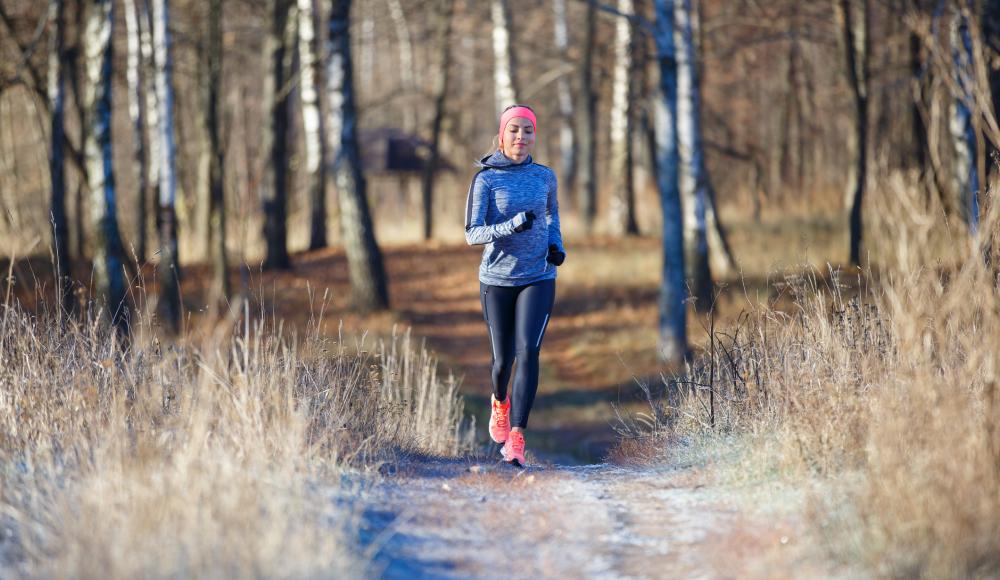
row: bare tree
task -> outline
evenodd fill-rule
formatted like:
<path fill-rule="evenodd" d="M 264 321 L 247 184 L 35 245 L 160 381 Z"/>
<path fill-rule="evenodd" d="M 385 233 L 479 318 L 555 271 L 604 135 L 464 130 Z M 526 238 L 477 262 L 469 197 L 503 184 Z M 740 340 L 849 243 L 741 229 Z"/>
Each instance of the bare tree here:
<path fill-rule="evenodd" d="M 87 160 L 90 194 L 90 214 L 94 227 L 93 277 L 97 296 L 105 302 L 106 316 L 115 327 L 122 331 L 126 330 L 128 309 L 126 302 L 126 287 L 124 273 L 124 254 L 116 214 L 116 192 L 113 165 L 111 133 L 112 107 L 112 37 L 114 18 L 112 0 L 95 0 L 91 3 L 85 36 L 86 58 L 88 82 L 84 101 L 87 108 L 89 125 L 85 139 L 85 152 Z"/>
<path fill-rule="evenodd" d="M 454 8 L 454 0 L 438 0 L 438 21 L 441 29 L 438 34 L 439 62 L 435 86 L 434 104 L 434 117 L 432 123 L 429 156 L 422 175 L 424 240 L 431 240 L 433 233 L 434 179 L 440 160 L 440 139 L 450 81 L 452 24 Z"/>
<path fill-rule="evenodd" d="M 632 104 L 634 97 L 632 93 L 634 70 L 634 43 L 631 24 L 626 18 L 618 18 L 616 22 L 615 58 L 610 128 L 612 202 L 610 215 L 613 228 L 620 234 L 631 235 L 639 234 L 635 212 L 635 195 L 632 168 L 633 154 L 632 143 L 633 139 Z M 618 0 L 618 10 L 624 14 L 633 14 L 634 8 L 632 0 Z"/>
<path fill-rule="evenodd" d="M 321 7 L 320 0 L 298 0 L 298 48 L 300 56 L 300 81 L 306 157 L 306 167 L 310 203 L 310 238 L 309 249 L 314 250 L 327 246 L 326 221 L 326 180 L 327 138 L 321 104 L 322 62 L 320 58 L 320 38 L 317 33 Z"/>
<path fill-rule="evenodd" d="M 416 130 L 418 119 L 417 111 L 413 99 L 416 88 L 415 71 L 415 63 L 412 36 L 410 30 L 407 16 L 400 0 L 387 0 L 390 15 L 396 35 L 397 45 L 399 53 L 399 73 L 402 84 L 402 90 L 405 95 L 403 108 L 403 126 L 405 131 L 412 134 Z"/>
<path fill-rule="evenodd" d="M 860 266 L 863 230 L 862 209 L 866 186 L 868 166 L 868 119 L 869 115 L 868 84 L 871 52 L 870 25 L 871 12 L 868 0 L 839 0 L 842 20 L 849 84 L 853 92 L 855 108 L 856 160 L 856 168 L 854 174 L 853 194 L 850 199 L 850 263 Z"/>
<path fill-rule="evenodd" d="M 180 328 L 181 316 L 177 221 L 175 208 L 176 198 L 176 144 L 174 138 L 174 99 L 172 75 L 173 67 L 173 58 L 170 34 L 170 16 L 168 0 L 152 0 L 154 58 L 155 62 L 155 84 L 159 117 L 157 136 L 159 143 L 159 205 L 157 214 L 159 237 L 159 253 L 158 274 L 160 287 L 158 307 L 168 331 L 176 333 Z"/>
<path fill-rule="evenodd" d="M 592 3 L 588 3 L 586 15 L 585 30 L 582 48 L 583 54 L 579 70 L 579 83 L 577 111 L 577 133 L 579 140 L 577 169 L 579 182 L 580 209 L 587 233 L 593 230 L 597 212 L 596 149 L 597 95 L 593 85 L 593 56 L 595 42 L 596 8 Z"/>
<path fill-rule="evenodd" d="M 228 262 L 226 250 L 226 214 L 224 190 L 225 176 L 225 150 L 222 141 L 222 130 L 220 117 L 222 66 L 222 22 L 223 0 L 209 0 L 208 14 L 207 57 L 207 105 L 206 124 L 209 135 L 210 148 L 209 189 L 209 213 L 210 249 L 213 267 L 214 304 L 218 304 L 219 300 L 228 298 L 230 291 L 228 276 Z"/>
<path fill-rule="evenodd" d="M 505 108 L 518 102 L 520 92 L 515 73 L 516 67 L 514 54 L 512 46 L 508 0 L 491 0 L 491 14 L 493 26 L 494 76 L 495 103 L 498 115 Z"/>
<path fill-rule="evenodd" d="M 706 216 L 707 185 L 700 130 L 700 109 L 695 48 L 692 33 L 690 0 L 678 0 L 675 4 L 675 37 L 677 61 L 677 126 L 678 152 L 680 160 L 680 187 L 684 220 L 684 240 L 686 273 L 694 295 L 696 308 L 702 312 L 711 307 L 712 281 L 710 266 Z"/>
<path fill-rule="evenodd" d="M 560 153 L 562 174 L 561 179 L 563 190 L 571 192 L 575 190 L 577 167 L 576 163 L 577 159 L 576 141 L 573 126 L 574 120 L 573 99 L 569 74 L 560 74 L 557 83 L 557 89 L 560 125 L 559 131 L 560 141 Z M 563 66 L 569 68 L 567 19 L 566 10 L 566 0 L 553 0 L 554 29 L 554 42 Z M 566 198 L 572 200 L 572 195 Z"/>
<path fill-rule="evenodd" d="M 48 98 L 50 105 L 50 152 L 49 161 L 51 188 L 51 213 L 53 242 L 52 246 L 55 252 L 58 301 L 61 306 L 60 317 L 63 311 L 70 312 L 73 307 L 72 269 L 69 251 L 69 232 L 65 198 L 66 191 L 64 142 L 65 136 L 65 72 L 63 64 L 65 45 L 65 0 L 49 0 L 49 22 L 53 33 L 49 55 L 49 69 Z"/>
<path fill-rule="evenodd" d="M 350 35 L 350 0 L 333 0 L 328 23 L 327 88 L 330 107 L 328 128 L 334 161 L 334 171 L 340 199 L 342 233 L 348 264 L 355 307 L 366 310 L 381 310 L 389 307 L 388 289 L 381 253 L 376 241 L 366 195 L 366 182 L 362 170 L 357 134 L 357 114 L 354 91 Z"/>
<path fill-rule="evenodd" d="M 684 257 L 683 222 L 678 176 L 679 162 L 677 131 L 678 112 L 677 81 L 678 66 L 674 34 L 675 0 L 654 0 L 655 18 L 655 38 L 660 74 L 661 97 L 657 111 L 656 170 L 663 217 L 663 263 L 660 299 L 659 340 L 658 352 L 661 360 L 674 364 L 682 362 L 688 353 L 686 325 L 686 301 Z"/>
<path fill-rule="evenodd" d="M 980 173 L 977 166 L 977 123 L 972 110 L 974 99 L 973 59 L 972 44 L 968 14 L 961 11 L 951 19 L 950 36 L 954 82 L 956 95 L 950 100 L 948 129 L 953 152 L 954 167 L 951 173 L 953 182 L 952 188 L 960 202 L 961 216 L 973 234 L 977 231 L 979 223 L 979 209 L 978 194 Z"/>
<path fill-rule="evenodd" d="M 263 109 L 268 116 L 263 138 L 265 150 L 269 152 L 267 172 L 270 178 L 263 186 L 264 236 L 267 249 L 263 267 L 270 269 L 288 269 L 291 264 L 287 248 L 287 200 L 290 178 L 289 172 L 288 129 L 290 98 L 285 86 L 288 81 L 290 65 L 288 38 L 290 6 L 289 0 L 269 0 L 269 12 L 271 16 L 271 24 L 265 50 L 269 73 L 265 78 Z"/>
<path fill-rule="evenodd" d="M 145 0 L 125 0 L 124 4 L 128 51 L 126 75 L 129 99 L 129 115 L 133 125 L 133 165 L 137 175 L 137 208 L 136 253 L 140 261 L 145 260 L 147 255 L 147 202 L 149 198 L 149 167 L 146 126 L 146 116 L 145 83 L 140 28 L 143 22 L 148 22 Z"/>

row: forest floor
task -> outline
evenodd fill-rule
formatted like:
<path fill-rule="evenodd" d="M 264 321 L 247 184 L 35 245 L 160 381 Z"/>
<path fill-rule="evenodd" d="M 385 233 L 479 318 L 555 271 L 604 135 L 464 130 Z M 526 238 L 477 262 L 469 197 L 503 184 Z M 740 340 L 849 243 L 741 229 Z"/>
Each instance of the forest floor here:
<path fill-rule="evenodd" d="M 810 536 L 805 494 L 773 482 L 726 484 L 708 460 L 637 462 L 615 451 L 617 416 L 649 409 L 636 383 L 659 384 L 661 370 L 655 354 L 660 250 L 658 238 L 640 238 L 626 241 L 596 238 L 571 244 L 566 265 L 560 269 L 555 309 L 543 344 L 540 385 L 527 436 L 529 468 L 523 471 L 499 462 L 495 448 L 486 445 L 461 459 L 405 457 L 362 487 L 360 537 L 384 577 L 706 577 L 827 577 L 839 575 Z M 456 244 L 419 244 L 384 248 L 393 311 L 366 317 L 351 311 L 346 258 L 336 249 L 296 254 L 290 272 L 261 273 L 250 267 L 232 281 L 257 297 L 268 315 L 299 331 L 318 323 L 322 332 L 370 342 L 407 327 L 439 357 L 439 372 L 453 372 L 460 380 L 467 410 L 476 420 L 478 440 L 484 441 L 488 415 L 490 347 L 480 308 L 477 275 L 480 250 Z M 780 299 L 781 279 L 734 279 L 716 303 L 720 318 L 736 318 L 746 301 Z M 206 269 L 186 268 L 185 301 L 192 306 L 205 294 Z M 692 342 L 704 336 L 704 320 L 691 323 Z"/>

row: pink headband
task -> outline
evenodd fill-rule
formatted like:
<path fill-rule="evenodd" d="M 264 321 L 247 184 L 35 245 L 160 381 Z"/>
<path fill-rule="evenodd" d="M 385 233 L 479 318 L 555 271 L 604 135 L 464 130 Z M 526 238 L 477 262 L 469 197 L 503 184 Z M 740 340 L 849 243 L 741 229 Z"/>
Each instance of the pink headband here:
<path fill-rule="evenodd" d="M 510 120 L 517 117 L 521 117 L 526 118 L 531 121 L 533 127 L 537 132 L 537 124 L 535 115 L 529 107 L 517 106 L 506 110 L 502 114 L 500 119 L 499 138 L 499 142 L 503 144 L 503 135 L 506 127 Z"/>

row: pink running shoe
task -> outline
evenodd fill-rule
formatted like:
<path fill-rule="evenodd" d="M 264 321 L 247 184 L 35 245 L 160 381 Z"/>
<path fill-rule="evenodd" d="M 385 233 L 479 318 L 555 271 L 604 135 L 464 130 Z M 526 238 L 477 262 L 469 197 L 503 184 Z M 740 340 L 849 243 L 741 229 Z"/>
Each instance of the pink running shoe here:
<path fill-rule="evenodd" d="M 518 467 L 523 467 L 527 464 L 524 455 L 525 449 L 525 440 L 522 432 L 518 431 L 511 431 L 507 440 L 501 451 L 504 460 Z"/>
<path fill-rule="evenodd" d="M 509 397 L 503 402 L 497 400 L 491 394 L 491 414 L 489 424 L 489 433 L 493 441 L 497 443 L 503 443 L 507 441 L 510 430 L 509 412 L 510 408 L 510 401 Z"/>

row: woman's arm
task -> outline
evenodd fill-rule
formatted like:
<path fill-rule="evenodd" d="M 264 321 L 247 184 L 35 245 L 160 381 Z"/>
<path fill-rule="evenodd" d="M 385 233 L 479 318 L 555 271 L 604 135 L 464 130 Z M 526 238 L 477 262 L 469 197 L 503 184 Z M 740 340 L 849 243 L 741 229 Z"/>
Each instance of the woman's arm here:
<path fill-rule="evenodd" d="M 498 239 L 505 238 L 524 229 L 525 224 L 530 221 L 525 212 L 521 212 L 511 219 L 491 226 L 485 223 L 489 201 L 489 187 L 484 176 L 481 171 L 474 178 L 467 197 L 465 232 L 466 241 L 470 245 L 480 245 L 490 243 Z"/>
<path fill-rule="evenodd" d="M 565 250 L 561 234 L 557 193 L 558 187 L 556 178 L 554 172 L 549 171 L 549 187 L 547 199 L 546 218 L 546 222 L 548 229 L 548 244 L 557 246 L 559 251 L 565 253 Z"/>

